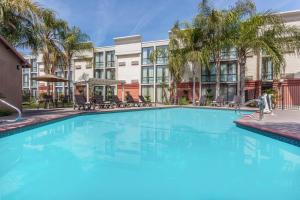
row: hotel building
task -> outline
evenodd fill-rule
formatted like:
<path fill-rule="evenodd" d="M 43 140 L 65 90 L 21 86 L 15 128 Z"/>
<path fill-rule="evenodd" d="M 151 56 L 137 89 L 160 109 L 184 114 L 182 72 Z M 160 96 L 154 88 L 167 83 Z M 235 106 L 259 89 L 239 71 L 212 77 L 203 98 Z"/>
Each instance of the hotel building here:
<path fill-rule="evenodd" d="M 167 50 L 168 46 L 169 40 L 161 40 L 144 42 L 139 34 L 130 36 L 114 38 L 114 46 L 96 47 L 92 50 L 83 52 L 73 58 L 71 75 L 73 84 L 71 84 L 73 93 L 85 93 L 86 88 L 84 84 L 75 84 L 84 81 L 90 78 L 94 78 L 102 80 L 118 80 L 109 85 L 103 84 L 94 85 L 90 89 L 91 95 L 103 95 L 107 100 L 113 94 L 117 95 L 121 98 L 124 98 L 123 90 L 130 92 L 134 98 L 138 99 L 138 95 L 149 96 L 152 102 L 163 103 L 165 98 L 169 92 L 163 85 L 170 85 L 170 76 L 167 65 L 168 63 L 168 58 L 163 56 L 159 57 L 154 61 L 150 58 L 151 53 L 157 49 Z M 263 91 L 269 88 L 273 88 L 281 91 L 285 102 L 292 106 L 300 106 L 300 55 L 295 51 L 285 52 L 285 59 L 286 63 L 280 73 L 280 81 L 275 80 L 272 63 L 269 57 L 263 53 L 248 55 L 246 65 L 246 87 L 245 95 L 247 99 L 255 98 Z M 221 66 L 220 75 L 221 83 L 220 94 L 229 102 L 237 92 L 237 55 L 235 49 L 233 48 L 229 50 L 221 52 Z M 44 68 L 41 55 L 37 56 L 26 56 L 32 65 L 32 69 L 23 69 L 23 89 L 24 93 L 30 93 L 32 97 L 36 98 L 41 93 L 46 91 L 46 83 L 31 81 L 31 77 L 44 74 Z M 211 63 L 210 69 L 202 69 L 201 73 L 198 70 L 196 80 L 199 80 L 201 74 L 202 86 L 201 95 L 205 95 L 208 88 L 215 94 L 216 76 L 215 64 Z M 182 83 L 178 86 L 179 96 L 186 95 L 191 101 L 192 97 L 192 73 L 189 67 L 186 68 Z M 300 28 L 300 11 L 291 11 L 278 14 L 283 17 L 287 25 L 298 25 Z M 63 94 L 67 89 L 67 84 L 63 83 L 56 83 L 55 88 L 57 94 Z M 57 76 L 66 77 L 67 71 L 59 69 L 55 73 Z M 196 88 L 196 94 L 198 99 L 199 85 L 197 81 Z"/>

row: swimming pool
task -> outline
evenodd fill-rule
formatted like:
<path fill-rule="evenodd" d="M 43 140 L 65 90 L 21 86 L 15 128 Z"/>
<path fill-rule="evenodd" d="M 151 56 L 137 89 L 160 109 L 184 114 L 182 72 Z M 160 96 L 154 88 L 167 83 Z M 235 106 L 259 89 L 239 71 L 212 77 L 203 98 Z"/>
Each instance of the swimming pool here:
<path fill-rule="evenodd" d="M 273 199 L 287 200 L 300 199 L 300 148 L 289 144 L 236 127 L 233 121 L 240 117 L 232 111 L 180 108 L 86 115 L 68 119 L 43 126 L 6 137 L 0 138 L 0 200 L 22 199 L 35 200 L 86 199 L 90 200 L 97 199 L 163 200 L 172 199 L 194 200 L 203 199 Z"/>

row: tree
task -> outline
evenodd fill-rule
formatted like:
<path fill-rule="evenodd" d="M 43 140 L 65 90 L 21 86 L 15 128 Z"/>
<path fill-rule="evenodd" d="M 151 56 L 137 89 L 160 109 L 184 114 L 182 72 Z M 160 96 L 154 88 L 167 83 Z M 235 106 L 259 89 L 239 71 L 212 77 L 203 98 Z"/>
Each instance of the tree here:
<path fill-rule="evenodd" d="M 192 99 L 193 105 L 195 105 L 196 87 L 195 88 L 197 71 L 201 71 L 201 66 L 208 66 L 210 56 L 209 51 L 207 48 L 207 38 L 205 30 L 200 26 L 194 26 L 199 25 L 199 21 L 197 21 L 192 24 L 186 23 L 183 24 L 183 28 L 180 28 L 179 22 L 175 24 L 172 30 L 172 35 L 174 35 L 175 42 L 177 39 L 177 48 L 180 49 L 180 54 L 186 58 L 183 59 L 187 62 L 182 66 L 184 67 L 187 65 L 191 67 L 191 70 L 193 78 L 193 88 Z M 201 75 L 200 73 L 199 82 L 199 97 L 201 94 Z"/>
<path fill-rule="evenodd" d="M 64 31 L 60 32 L 60 35 L 62 39 L 62 43 L 61 43 L 63 51 L 63 55 L 65 63 L 67 68 L 68 74 L 68 89 L 69 101 L 70 99 L 71 90 L 70 87 L 71 79 L 70 74 L 72 66 L 72 59 L 75 54 L 81 54 L 84 50 L 88 50 L 93 48 L 92 42 L 88 42 L 89 38 L 87 34 L 82 33 L 80 29 L 77 27 L 71 27 L 73 28 L 68 28 Z"/>
<path fill-rule="evenodd" d="M 40 14 L 43 9 L 36 4 L 29 0 L 0 0 L 0 34 L 7 39 L 10 43 L 16 47 L 30 48 L 36 50 L 38 45 L 38 41 L 37 34 L 38 29 L 37 25 L 40 20 Z"/>
<path fill-rule="evenodd" d="M 248 55 L 253 52 L 257 54 L 264 52 L 269 55 L 273 63 L 273 71 L 278 75 L 284 63 L 284 57 L 283 55 L 286 48 L 291 48 L 295 43 L 295 34 L 298 30 L 294 27 L 286 27 L 280 16 L 272 12 L 268 11 L 262 13 L 258 13 L 253 2 L 249 0 L 241 0 L 236 3 L 235 7 L 228 11 L 228 19 L 225 24 L 228 32 L 231 33 L 229 37 L 231 41 L 231 45 L 235 47 L 237 51 L 238 84 L 237 85 L 237 94 L 241 96 L 244 103 L 245 97 L 245 82 L 246 60 Z"/>
<path fill-rule="evenodd" d="M 60 33 L 67 29 L 67 24 L 68 23 L 63 20 L 56 18 L 55 14 L 52 10 L 46 9 L 44 10 L 43 10 L 41 14 L 42 20 L 39 25 L 38 32 L 38 39 L 39 43 L 37 51 L 33 52 L 36 54 L 41 53 L 43 58 L 44 69 L 45 73 L 50 74 L 54 73 L 57 66 L 57 64 L 61 59 L 63 55 L 62 53 L 61 42 L 61 38 L 59 34 Z"/>

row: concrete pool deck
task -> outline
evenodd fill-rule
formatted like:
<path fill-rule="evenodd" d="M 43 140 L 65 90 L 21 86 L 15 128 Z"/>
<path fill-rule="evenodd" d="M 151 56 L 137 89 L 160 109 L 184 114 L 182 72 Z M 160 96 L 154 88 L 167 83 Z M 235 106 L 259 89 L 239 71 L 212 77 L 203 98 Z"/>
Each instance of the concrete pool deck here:
<path fill-rule="evenodd" d="M 257 120 L 258 118 L 258 113 L 255 113 L 254 115 L 256 119 L 254 119 L 248 116 L 245 116 L 235 122 L 239 127 L 244 128 L 261 133 L 268 136 L 287 142 L 300 146 L 300 110 L 275 110 L 273 115 L 269 114 L 265 114 L 263 119 L 261 121 Z"/>

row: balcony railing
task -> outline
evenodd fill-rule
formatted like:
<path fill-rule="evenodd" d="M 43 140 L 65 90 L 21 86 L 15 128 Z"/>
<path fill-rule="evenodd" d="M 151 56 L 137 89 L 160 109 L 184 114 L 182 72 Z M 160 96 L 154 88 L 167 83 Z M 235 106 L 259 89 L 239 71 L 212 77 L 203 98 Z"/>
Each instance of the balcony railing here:
<path fill-rule="evenodd" d="M 95 68 L 104 68 L 104 62 L 96 62 L 95 64 Z"/>
<path fill-rule="evenodd" d="M 115 62 L 113 61 L 107 61 L 106 63 L 106 67 L 109 68 L 114 68 L 115 66 Z"/>

